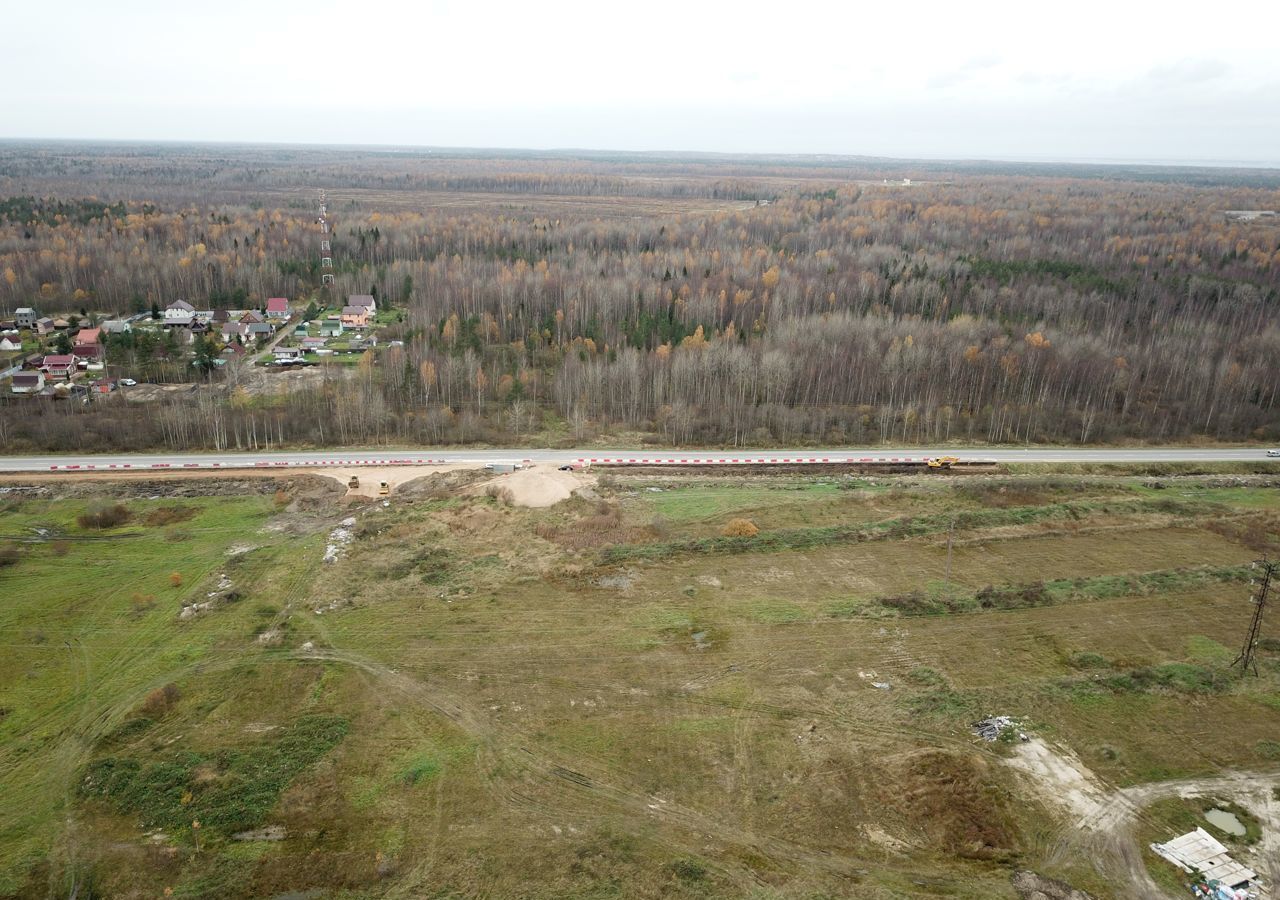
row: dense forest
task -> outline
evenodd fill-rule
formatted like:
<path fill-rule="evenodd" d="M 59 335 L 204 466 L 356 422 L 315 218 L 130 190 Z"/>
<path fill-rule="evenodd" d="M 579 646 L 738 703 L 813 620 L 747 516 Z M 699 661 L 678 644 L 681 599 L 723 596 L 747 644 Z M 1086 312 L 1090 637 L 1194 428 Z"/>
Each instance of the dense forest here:
<path fill-rule="evenodd" d="M 108 316 L 184 298 L 205 308 L 231 298 L 288 297 L 303 305 L 371 292 L 399 314 L 359 366 L 329 366 L 287 394 L 251 394 L 225 377 L 193 397 L 150 405 L 0 400 L 0 447 L 11 453 L 30 448 L 207 447 L 387 442 L 584 441 L 615 435 L 674 444 L 1183 441 L 1280 439 L 1280 218 L 1237 219 L 1227 210 L 1280 209 L 1277 173 L 1072 169 L 785 159 L 444 155 L 277 149 L 7 147 L 0 154 L 0 318 L 25 305 Z M 335 285 L 322 286 L 314 207 L 317 188 L 328 192 Z"/>

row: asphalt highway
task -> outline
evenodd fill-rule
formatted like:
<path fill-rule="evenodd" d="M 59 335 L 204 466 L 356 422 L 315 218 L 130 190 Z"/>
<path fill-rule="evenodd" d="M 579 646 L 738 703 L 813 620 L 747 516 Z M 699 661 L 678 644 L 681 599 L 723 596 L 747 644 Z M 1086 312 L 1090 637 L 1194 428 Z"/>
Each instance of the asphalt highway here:
<path fill-rule="evenodd" d="M 592 464 L 677 464 L 710 465 L 739 463 L 788 464 L 860 462 L 868 463 L 919 462 L 928 457 L 953 456 L 963 461 L 1016 462 L 1108 462 L 1113 463 L 1258 461 L 1266 458 L 1266 448 L 1210 449 L 1170 447 L 1073 449 L 1036 447 L 1023 449 L 978 447 L 962 449 L 951 447 L 886 449 L 868 448 L 705 450 L 497 449 L 456 449 L 448 448 L 300 451 L 271 451 L 180 454 L 171 453 L 76 455 L 72 454 L 0 457 L 0 472 L 75 472 L 109 470 L 155 470 L 174 469 L 416 465 L 485 463 Z"/>

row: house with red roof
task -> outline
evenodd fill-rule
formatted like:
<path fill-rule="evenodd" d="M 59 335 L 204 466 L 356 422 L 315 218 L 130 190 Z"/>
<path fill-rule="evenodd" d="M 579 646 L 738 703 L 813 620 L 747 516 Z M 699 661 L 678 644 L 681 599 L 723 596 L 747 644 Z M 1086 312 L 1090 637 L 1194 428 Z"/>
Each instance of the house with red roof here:
<path fill-rule="evenodd" d="M 77 371 L 77 357 L 73 354 L 57 354 L 44 356 L 39 368 L 43 372 L 49 377 L 59 377 L 68 378 Z"/>
<path fill-rule="evenodd" d="M 75 337 L 73 348 L 74 355 L 82 359 L 100 359 L 103 355 L 103 349 L 101 345 L 101 328 L 82 328 Z"/>
<path fill-rule="evenodd" d="M 266 316 L 270 319 L 288 319 L 290 315 L 287 298 L 277 298 L 268 298 L 266 308 Z"/>

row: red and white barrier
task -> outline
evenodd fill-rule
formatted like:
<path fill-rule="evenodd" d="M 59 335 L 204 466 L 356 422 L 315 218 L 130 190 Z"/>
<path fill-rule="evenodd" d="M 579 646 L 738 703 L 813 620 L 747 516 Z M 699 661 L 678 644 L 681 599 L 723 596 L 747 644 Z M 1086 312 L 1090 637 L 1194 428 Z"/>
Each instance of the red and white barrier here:
<path fill-rule="evenodd" d="M 160 469 L 180 468 L 185 469 L 224 469 L 277 467 L 284 468 L 317 467 L 392 466 L 439 465 L 448 463 L 447 459 L 427 458 L 402 458 L 396 459 L 256 460 L 225 462 L 220 461 L 171 463 L 164 462 L 145 464 L 141 468 Z M 49 471 L 128 470 L 140 468 L 128 463 L 101 464 L 69 464 L 48 466 Z"/>
<path fill-rule="evenodd" d="M 574 465 L 580 467 L 593 465 L 630 466 L 714 466 L 737 465 L 905 465 L 920 466 L 927 465 L 931 457 L 828 457 L 791 457 L 687 458 L 633 457 L 583 458 L 575 459 Z M 957 461 L 959 465 L 994 465 L 997 461 L 985 459 L 966 459 Z"/>

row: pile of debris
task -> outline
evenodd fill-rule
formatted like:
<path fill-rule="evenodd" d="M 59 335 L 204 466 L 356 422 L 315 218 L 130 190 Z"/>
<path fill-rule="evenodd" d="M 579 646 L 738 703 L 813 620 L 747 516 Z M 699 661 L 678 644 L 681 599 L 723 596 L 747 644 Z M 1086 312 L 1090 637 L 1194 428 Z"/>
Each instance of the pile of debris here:
<path fill-rule="evenodd" d="M 973 732 L 978 736 L 989 742 L 993 742 L 999 739 L 1004 730 L 1017 726 L 1015 720 L 1010 716 L 991 716 L 974 723 L 971 727 Z M 1018 735 L 1020 740 L 1027 741 L 1027 736 L 1020 731 Z"/>
<path fill-rule="evenodd" d="M 241 594 L 234 587 L 233 583 L 226 574 L 222 572 L 213 590 L 206 592 L 206 601 L 187 604 L 182 606 L 178 616 L 180 620 L 187 621 L 212 610 L 224 603 L 231 603 L 241 599 Z"/>
<path fill-rule="evenodd" d="M 340 525 L 331 531 L 323 559 L 324 563 L 333 563 L 341 556 L 343 548 L 353 540 L 354 536 L 353 530 L 357 520 L 353 517 L 349 517 L 342 520 Z"/>

